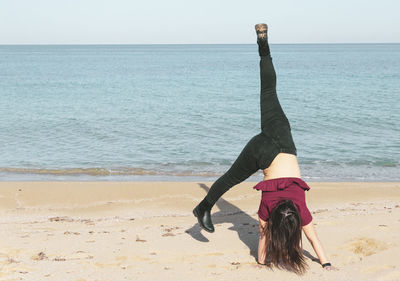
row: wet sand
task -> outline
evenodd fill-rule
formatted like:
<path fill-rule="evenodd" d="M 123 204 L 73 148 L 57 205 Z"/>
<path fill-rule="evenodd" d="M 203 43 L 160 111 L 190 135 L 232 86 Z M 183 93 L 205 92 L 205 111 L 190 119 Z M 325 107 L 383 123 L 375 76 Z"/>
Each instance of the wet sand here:
<path fill-rule="evenodd" d="M 313 215 L 318 234 L 332 263 L 341 269 L 336 272 L 328 272 L 321 268 L 309 243 L 304 239 L 303 244 L 309 268 L 305 275 L 299 276 L 287 270 L 257 266 L 256 259 L 258 238 L 257 213 L 261 193 L 251 188 L 256 183 L 244 182 L 226 193 L 213 209 L 213 219 L 216 230 L 213 234 L 201 231 L 192 213 L 193 207 L 203 198 L 211 183 L 206 182 L 0 182 L 0 280 L 209 280 L 400 280 L 400 241 L 400 183 L 325 183 L 309 182 L 311 189 L 307 194 L 308 206 Z"/>

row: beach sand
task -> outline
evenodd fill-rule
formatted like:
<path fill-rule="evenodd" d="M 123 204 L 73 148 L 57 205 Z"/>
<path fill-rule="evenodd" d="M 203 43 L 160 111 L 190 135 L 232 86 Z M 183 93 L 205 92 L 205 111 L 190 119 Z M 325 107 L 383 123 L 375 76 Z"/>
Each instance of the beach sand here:
<path fill-rule="evenodd" d="M 211 183 L 204 182 L 0 182 L 0 280 L 225 280 L 400 280 L 400 183 L 327 183 L 309 182 L 311 189 L 307 194 L 308 206 L 313 215 L 318 235 L 332 263 L 341 269 L 335 272 L 323 270 L 315 258 L 315 253 L 303 236 L 303 244 L 309 268 L 306 274 L 299 276 L 287 270 L 257 266 L 256 259 L 258 236 L 257 212 L 261 193 L 251 188 L 255 183 L 245 182 L 232 189 L 221 198 L 213 209 L 213 220 L 216 230 L 213 234 L 201 231 L 191 210 L 203 198 Z"/>

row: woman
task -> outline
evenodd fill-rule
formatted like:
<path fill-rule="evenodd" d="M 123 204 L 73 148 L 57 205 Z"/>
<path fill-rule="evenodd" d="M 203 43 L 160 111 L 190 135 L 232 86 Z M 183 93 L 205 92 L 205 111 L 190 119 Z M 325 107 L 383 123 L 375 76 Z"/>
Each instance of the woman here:
<path fill-rule="evenodd" d="M 264 180 L 254 187 L 262 192 L 262 199 L 258 213 L 259 217 L 260 235 L 258 253 L 258 263 L 263 265 L 267 264 L 267 248 L 272 263 L 278 266 L 289 266 L 298 273 L 304 272 L 306 265 L 301 246 L 301 230 L 303 230 L 319 258 L 321 264 L 326 270 L 334 269 L 328 261 L 321 244 L 315 232 L 311 215 L 307 208 L 305 201 L 305 191 L 309 189 L 308 185 L 302 180 L 297 158 L 296 148 L 292 138 L 290 124 L 281 107 L 276 92 L 276 76 L 269 50 L 266 24 L 256 24 L 256 29 L 259 54 L 261 58 L 260 63 L 261 89 L 260 101 L 261 105 L 261 133 L 253 137 L 247 144 L 229 170 L 212 185 L 207 195 L 193 211 L 201 227 L 209 232 L 214 232 L 214 227 L 211 218 L 211 209 L 218 199 L 233 186 L 243 181 L 260 169 L 264 171 Z"/>

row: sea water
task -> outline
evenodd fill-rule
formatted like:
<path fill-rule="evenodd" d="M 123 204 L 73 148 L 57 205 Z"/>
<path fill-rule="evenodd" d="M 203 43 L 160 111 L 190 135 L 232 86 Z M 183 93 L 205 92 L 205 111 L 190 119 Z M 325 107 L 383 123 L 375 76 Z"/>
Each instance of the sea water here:
<path fill-rule="evenodd" d="M 256 44 L 241 45 L 72 45 L 0 46 L 0 180 L 174 180 L 183 181 L 214 180 L 228 169 L 249 139 L 260 132 L 259 85 L 259 60 Z M 271 44 L 271 51 L 277 75 L 278 96 L 291 125 L 303 178 L 312 181 L 400 181 L 400 44 Z M 259 172 L 249 179 L 257 181 L 263 178 Z"/>

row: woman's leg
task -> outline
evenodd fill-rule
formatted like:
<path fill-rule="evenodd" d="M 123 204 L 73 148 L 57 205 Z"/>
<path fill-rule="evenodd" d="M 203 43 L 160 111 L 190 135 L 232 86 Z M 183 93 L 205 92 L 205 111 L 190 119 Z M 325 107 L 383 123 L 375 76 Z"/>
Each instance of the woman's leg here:
<path fill-rule="evenodd" d="M 268 131 L 272 122 L 276 120 L 282 120 L 287 121 L 286 115 L 283 111 L 278 98 L 276 90 L 276 75 L 272 61 L 271 57 L 268 53 L 268 56 L 260 56 L 260 72 L 261 88 L 260 97 L 261 119 L 261 127 L 262 131 Z"/>
<path fill-rule="evenodd" d="M 279 103 L 276 92 L 276 74 L 273 66 L 266 35 L 266 24 L 264 32 L 259 32 L 256 27 L 258 38 L 259 53 L 261 57 L 260 67 L 261 83 L 261 114 L 262 134 L 253 137 L 245 147 L 229 170 L 212 185 L 206 196 L 193 211 L 201 227 L 207 231 L 213 232 L 214 228 L 211 219 L 210 211 L 213 206 L 220 197 L 232 187 L 245 180 L 261 168 L 265 170 L 267 163 L 271 163 L 276 154 L 280 152 L 286 152 L 295 154 L 295 148 L 291 136 L 289 123 Z"/>
<path fill-rule="evenodd" d="M 242 182 L 256 172 L 259 168 L 257 164 L 256 155 L 252 152 L 254 151 L 253 147 L 255 146 L 257 135 L 251 140 L 249 141 L 233 164 L 229 170 L 223 175 L 212 185 L 205 198 L 209 205 L 213 206 L 222 195 L 226 192 L 232 187 Z"/>
<path fill-rule="evenodd" d="M 261 128 L 263 133 L 273 139 L 280 152 L 290 153 L 296 155 L 296 148 L 291 134 L 291 130 L 289 122 L 280 104 L 276 90 L 276 75 L 269 49 L 266 24 L 264 30 L 262 25 L 256 25 L 256 31 L 258 27 L 266 32 L 257 32 L 258 36 L 257 42 L 259 47 L 260 63 L 260 74 L 261 86 L 260 97 L 261 119 Z"/>
<path fill-rule="evenodd" d="M 255 152 L 259 142 L 260 136 L 259 134 L 250 140 L 244 148 L 229 170 L 216 181 L 212 185 L 204 199 L 200 203 L 193 211 L 194 215 L 196 216 L 201 227 L 207 231 L 213 232 L 214 228 L 211 219 L 210 211 L 213 206 L 222 195 L 234 186 L 245 180 L 253 174 L 259 169 L 256 152 Z"/>

